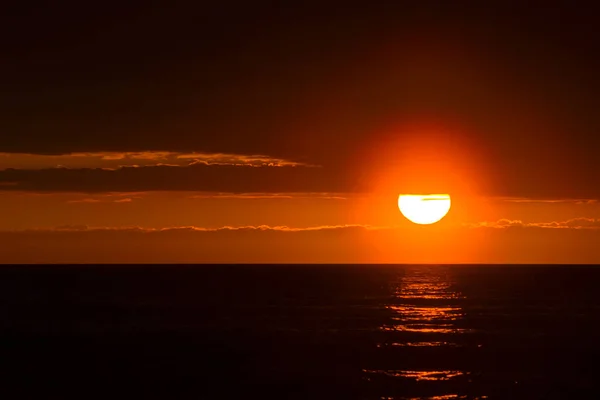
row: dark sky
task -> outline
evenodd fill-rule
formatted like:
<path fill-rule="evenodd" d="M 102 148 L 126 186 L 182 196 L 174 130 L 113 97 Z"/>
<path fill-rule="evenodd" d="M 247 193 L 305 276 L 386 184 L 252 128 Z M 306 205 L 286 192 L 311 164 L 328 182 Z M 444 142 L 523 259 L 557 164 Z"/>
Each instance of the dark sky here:
<path fill-rule="evenodd" d="M 134 172 L 64 171 L 0 171 L 0 181 L 28 181 L 31 188 L 65 190 L 71 187 L 88 190 L 165 189 L 237 189 L 245 191 L 292 190 L 342 191 L 355 189 L 369 150 L 385 144 L 391 134 L 387 127 L 415 120 L 464 126 L 463 136 L 473 144 L 474 157 L 486 159 L 488 178 L 493 184 L 489 194 L 562 197 L 600 197 L 599 50 L 600 39 L 594 10 L 558 2 L 523 5 L 519 2 L 481 2 L 474 8 L 461 1 L 337 2 L 189 2 L 15 2 L 0 9 L 1 86 L 0 103 L 0 152 L 51 154 L 106 151 L 165 151 L 260 154 L 322 165 L 323 169 L 292 178 L 251 177 L 254 172 L 212 174 L 219 186 L 193 187 L 199 169 L 146 169 Z"/>

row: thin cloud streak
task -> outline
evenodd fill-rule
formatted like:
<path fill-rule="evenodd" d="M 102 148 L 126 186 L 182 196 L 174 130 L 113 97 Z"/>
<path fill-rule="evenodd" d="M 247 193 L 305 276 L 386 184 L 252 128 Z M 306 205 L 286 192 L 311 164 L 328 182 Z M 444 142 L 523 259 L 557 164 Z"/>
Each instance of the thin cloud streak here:
<path fill-rule="evenodd" d="M 0 170 L 13 169 L 33 170 L 59 168 L 74 169 L 81 169 L 85 168 L 114 170 L 127 167 L 169 166 L 174 167 L 184 167 L 194 165 L 265 166 L 271 167 L 294 166 L 302 166 L 307 167 L 312 165 L 264 155 L 253 155 L 218 153 L 187 153 L 163 151 L 149 151 L 145 152 L 79 152 L 55 155 L 51 155 L 20 153 L 0 153 Z"/>
<path fill-rule="evenodd" d="M 312 193 L 307 193 L 238 193 L 240 194 L 232 193 L 207 193 L 190 196 L 187 198 L 194 199 L 315 199 L 338 200 L 347 200 L 348 197 L 333 193 Z"/>
<path fill-rule="evenodd" d="M 162 228 L 152 228 L 135 226 L 113 227 L 78 225 L 65 225 L 52 228 L 28 229 L 3 232 L 104 232 L 108 231 L 139 232 L 160 232 L 179 231 L 202 232 L 243 231 L 267 231 L 290 232 L 302 232 L 355 229 L 372 230 L 403 230 L 407 229 L 397 225 L 379 226 L 364 224 L 348 224 L 344 225 L 327 225 L 304 227 L 258 225 L 254 226 L 224 226 L 216 228 L 210 228 L 195 226 L 178 226 Z M 486 221 L 458 226 L 454 229 L 467 228 L 485 228 L 494 229 L 519 228 L 566 229 L 600 229 L 600 219 L 588 218 L 575 218 L 564 221 L 536 222 L 528 223 L 518 220 L 502 219 L 490 222 Z M 124 199 L 120 202 L 126 202 L 131 199 Z"/>
<path fill-rule="evenodd" d="M 204 162 L 190 165 L 180 166 L 169 166 L 164 163 L 153 165 L 120 167 L 116 169 L 104 168 L 64 168 L 28 169 L 8 169 L 0 170 L 0 191 L 63 192 L 97 193 L 114 192 L 181 191 L 196 192 L 189 195 L 203 193 L 238 194 L 279 194 L 289 196 L 293 193 L 334 193 L 337 198 L 350 194 L 375 194 L 376 189 L 370 179 L 351 173 L 345 168 L 337 169 L 330 166 L 319 168 L 277 164 L 280 166 L 245 164 L 226 165 Z M 506 202 L 550 202 L 590 206 L 596 204 L 595 198 L 600 198 L 600 187 L 590 186 L 578 190 L 579 195 L 563 199 L 541 193 L 539 198 L 531 197 L 526 199 L 508 198 Z M 503 198 L 481 193 L 482 197 L 488 198 L 490 202 L 497 202 Z M 383 195 L 396 195 L 402 191 L 398 188 L 394 190 L 379 192 Z"/>
<path fill-rule="evenodd" d="M 149 194 L 160 193 L 171 193 L 173 192 L 151 191 L 129 192 L 106 192 L 100 193 L 81 191 L 56 191 L 58 192 L 16 191 L 0 190 L 0 196 L 7 196 L 32 197 L 53 197 L 78 196 L 102 199 L 107 198 L 115 198 L 130 197 L 138 199 Z"/>
<path fill-rule="evenodd" d="M 66 225 L 48 229 L 8 230 L 0 231 L 0 239 L 5 245 L 0 248 L 0 262 L 13 263 L 277 263 L 500 263 L 599 263 L 600 257 L 597 245 L 600 233 L 599 229 L 547 229 L 528 227 L 506 229 L 478 228 L 428 229 L 427 233 L 418 227 L 382 227 L 366 225 L 327 225 L 299 228 L 288 226 L 225 226 L 213 229 L 194 226 L 181 226 L 166 228 L 148 228 L 136 226 L 110 227 L 94 227 L 83 225 Z"/>
<path fill-rule="evenodd" d="M 45 192 L 85 192 L 89 193 L 165 191 L 188 191 L 210 193 L 345 193 L 361 191 L 360 185 L 349 176 L 340 177 L 337 171 L 320 168 L 301 167 L 292 165 L 277 166 L 265 165 L 230 165 L 197 163 L 192 165 L 178 167 L 164 166 L 125 167 L 112 170 L 105 168 L 49 168 L 36 170 L 18 169 L 0 170 L 0 182 L 18 182 L 18 185 L 4 186 L 1 190 Z"/>
<path fill-rule="evenodd" d="M 585 204 L 590 205 L 597 204 L 599 200 L 597 199 L 539 199 L 531 198 L 509 197 L 501 197 L 497 199 L 504 202 L 517 203 L 572 203 L 580 205 L 584 205 Z"/>
<path fill-rule="evenodd" d="M 118 203 L 116 204 L 125 203 L 130 203 L 135 200 L 132 198 L 122 198 L 118 199 L 110 198 L 84 198 L 82 199 L 67 200 L 66 203 L 71 204 L 87 204 L 110 203 Z"/>
<path fill-rule="evenodd" d="M 65 232 L 133 232 L 147 233 L 176 232 L 186 231 L 193 232 L 216 232 L 239 231 L 252 231 L 265 232 L 269 231 L 278 232 L 301 232 L 324 231 L 349 230 L 363 229 L 364 230 L 379 230 L 394 229 L 393 227 L 377 226 L 362 224 L 349 224 L 345 225 L 327 225 L 297 228 L 288 226 L 270 226 L 266 225 L 248 226 L 226 226 L 215 228 L 210 228 L 194 226 L 181 226 L 161 228 L 151 228 L 135 226 L 111 227 L 105 227 L 81 225 L 67 225 L 57 226 L 50 229 L 46 228 L 3 231 L 0 232 L 23 233 L 30 233 L 35 232 L 42 233 Z"/>
<path fill-rule="evenodd" d="M 477 228 L 486 228 L 503 229 L 516 227 L 519 228 L 532 228 L 555 229 L 600 229 L 600 219 L 581 217 L 560 221 L 538 222 L 524 222 L 520 220 L 501 219 L 496 221 L 485 221 L 472 224 L 465 224 L 464 227 Z"/>

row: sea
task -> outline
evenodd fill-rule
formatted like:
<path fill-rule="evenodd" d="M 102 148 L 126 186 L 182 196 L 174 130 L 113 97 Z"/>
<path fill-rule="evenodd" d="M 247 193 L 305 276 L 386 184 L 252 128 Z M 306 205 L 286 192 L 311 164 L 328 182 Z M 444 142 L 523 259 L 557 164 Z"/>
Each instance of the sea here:
<path fill-rule="evenodd" d="M 6 399 L 27 398 L 308 399 L 575 399 L 595 397 L 600 369 L 600 266 L 554 265 L 91 265 L 0 265 L 0 390 Z"/>

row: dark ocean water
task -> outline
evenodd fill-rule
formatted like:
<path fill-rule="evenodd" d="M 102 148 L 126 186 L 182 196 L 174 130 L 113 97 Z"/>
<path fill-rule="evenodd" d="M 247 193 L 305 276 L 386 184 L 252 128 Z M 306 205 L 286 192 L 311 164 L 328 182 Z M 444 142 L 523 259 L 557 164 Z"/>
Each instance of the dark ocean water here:
<path fill-rule="evenodd" d="M 382 266 L 378 265 L 300 266 L 182 266 L 6 266 L 0 267 L 0 384 L 19 391 L 7 398 L 108 398 L 178 398 L 243 399 L 247 398 L 308 399 L 495 399 L 587 398 L 597 385 L 600 350 L 600 266 Z"/>

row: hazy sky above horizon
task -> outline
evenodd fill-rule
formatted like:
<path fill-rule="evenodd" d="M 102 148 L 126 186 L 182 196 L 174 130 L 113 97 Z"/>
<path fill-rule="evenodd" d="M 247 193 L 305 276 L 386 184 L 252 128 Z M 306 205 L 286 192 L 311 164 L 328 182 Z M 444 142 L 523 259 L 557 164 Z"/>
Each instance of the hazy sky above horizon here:
<path fill-rule="evenodd" d="M 0 25 L 3 52 L 0 139 L 0 262 L 355 262 L 600 263 L 600 199 L 599 40 L 594 11 L 568 4 L 536 8 L 494 1 L 468 8 L 464 2 L 344 2 L 268 2 L 146 2 L 88 4 L 84 2 L 62 1 L 3 4 Z M 449 215 L 438 224 L 418 227 L 402 217 L 396 205 L 398 193 L 450 193 L 453 204 Z"/>

